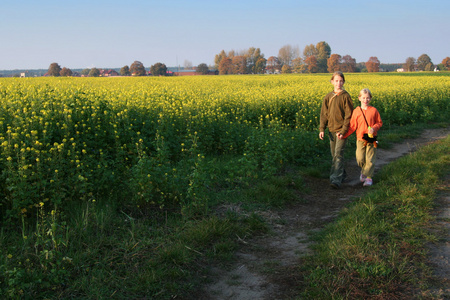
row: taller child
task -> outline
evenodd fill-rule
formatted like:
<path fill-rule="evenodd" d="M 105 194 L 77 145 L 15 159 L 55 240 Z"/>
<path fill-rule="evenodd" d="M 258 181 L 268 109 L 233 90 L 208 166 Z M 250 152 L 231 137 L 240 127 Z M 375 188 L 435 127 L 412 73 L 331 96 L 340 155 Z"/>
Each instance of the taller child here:
<path fill-rule="evenodd" d="M 334 90 L 325 96 L 322 104 L 320 116 L 320 129 L 319 138 L 323 140 L 325 135 L 325 130 L 328 126 L 331 153 L 332 157 L 332 164 L 330 174 L 330 183 L 333 188 L 339 188 L 345 178 L 346 174 L 344 167 L 344 161 L 343 156 L 346 143 L 346 139 L 339 139 L 348 131 L 353 110 L 353 103 L 351 98 L 347 91 L 344 90 L 345 77 L 343 73 L 339 71 L 333 73 L 331 80 Z"/>

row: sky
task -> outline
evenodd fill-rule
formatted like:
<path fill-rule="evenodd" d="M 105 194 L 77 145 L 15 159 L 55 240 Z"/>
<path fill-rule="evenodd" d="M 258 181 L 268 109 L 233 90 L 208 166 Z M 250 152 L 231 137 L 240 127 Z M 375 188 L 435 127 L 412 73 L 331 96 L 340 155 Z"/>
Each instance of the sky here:
<path fill-rule="evenodd" d="M 450 56 L 450 0 L 379 0 L 375 1 L 359 0 L 229 0 L 225 1 L 203 0 L 40 0 L 0 0 L 0 70 L 31 69 L 47 69 L 52 62 L 71 69 L 95 68 L 119 68 L 137 61 L 142 62 L 147 69 L 152 65 L 159 62 L 169 67 L 183 66 L 187 60 L 194 66 L 203 63 L 214 65 L 214 56 L 224 50 L 244 51 L 252 47 L 259 48 L 266 58 L 278 55 L 279 49 L 286 45 L 298 47 L 302 53 L 305 46 L 323 41 L 330 45 L 332 54 L 351 55 L 358 62 L 367 62 L 373 55 L 383 63 L 404 63 L 408 57 L 418 58 L 421 54 L 427 54 L 434 64 L 440 64 L 445 57 Z"/>

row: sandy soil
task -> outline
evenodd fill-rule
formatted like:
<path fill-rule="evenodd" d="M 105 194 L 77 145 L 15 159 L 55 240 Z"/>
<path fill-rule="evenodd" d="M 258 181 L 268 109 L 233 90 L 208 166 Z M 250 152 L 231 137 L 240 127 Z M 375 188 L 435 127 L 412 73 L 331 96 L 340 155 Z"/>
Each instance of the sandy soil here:
<path fill-rule="evenodd" d="M 255 238 L 242 240 L 242 248 L 236 255 L 236 261 L 232 266 L 224 268 L 214 267 L 212 271 L 211 283 L 206 286 L 198 295 L 200 299 L 231 299 L 235 300 L 244 299 L 289 299 L 297 293 L 295 289 L 297 285 L 296 270 L 302 255 L 308 254 L 311 242 L 308 237 L 308 233 L 315 230 L 319 230 L 336 218 L 340 210 L 353 199 L 361 196 L 368 189 L 359 182 L 359 170 L 354 159 L 345 163 L 349 180 L 338 191 L 329 187 L 328 179 L 306 178 L 306 184 L 309 189 L 308 193 L 302 194 L 303 202 L 295 204 L 284 210 L 280 211 L 265 212 L 264 215 L 268 220 L 271 230 L 270 234 Z M 379 149 L 377 155 L 377 169 L 402 156 L 414 151 L 418 147 L 445 137 L 449 134 L 450 128 L 444 129 L 425 130 L 419 138 L 405 141 L 388 150 Z M 430 246 L 431 262 L 435 269 L 435 275 L 445 281 L 450 277 L 449 263 L 450 255 L 450 238 Z M 443 230 L 449 231 L 450 209 L 449 187 L 448 180 L 439 193 L 440 209 L 436 212 L 438 225 Z M 440 294 L 443 299 L 450 294 L 450 290 L 440 289 L 437 281 L 437 288 L 429 293 Z"/>

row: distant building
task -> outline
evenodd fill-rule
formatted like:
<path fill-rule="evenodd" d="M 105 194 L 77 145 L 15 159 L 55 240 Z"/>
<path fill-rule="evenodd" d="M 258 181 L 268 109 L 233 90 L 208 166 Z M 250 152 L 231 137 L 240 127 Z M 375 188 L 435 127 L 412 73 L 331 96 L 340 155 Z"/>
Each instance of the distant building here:
<path fill-rule="evenodd" d="M 104 77 L 119 76 L 119 73 L 116 71 L 111 69 L 107 70 L 102 69 L 101 71 L 100 69 L 100 76 Z"/>
<path fill-rule="evenodd" d="M 203 74 L 195 72 L 197 71 L 195 70 L 179 70 L 174 72 L 174 76 L 188 76 L 199 75 L 203 75 Z M 204 75 L 217 75 L 218 75 L 219 72 L 216 70 L 208 70 L 208 73 Z"/>
<path fill-rule="evenodd" d="M 400 72 L 404 72 L 404 68 L 399 68 L 395 71 Z"/>

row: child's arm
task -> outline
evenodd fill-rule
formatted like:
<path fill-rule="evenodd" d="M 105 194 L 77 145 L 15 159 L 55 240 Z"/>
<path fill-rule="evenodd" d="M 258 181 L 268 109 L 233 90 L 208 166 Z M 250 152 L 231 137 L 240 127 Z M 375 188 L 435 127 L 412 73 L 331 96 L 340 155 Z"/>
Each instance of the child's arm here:
<path fill-rule="evenodd" d="M 341 139 L 345 139 L 352 134 L 356 130 L 358 126 L 357 125 L 357 112 L 354 111 L 351 118 L 348 130 L 347 131 L 343 136 L 341 133 L 341 137 L 337 136 Z"/>
<path fill-rule="evenodd" d="M 374 122 L 373 126 L 371 126 L 373 132 L 371 132 L 376 134 L 381 127 L 382 127 L 383 123 L 381 119 L 381 117 L 378 111 L 376 109 L 375 111 L 374 118 Z"/>

